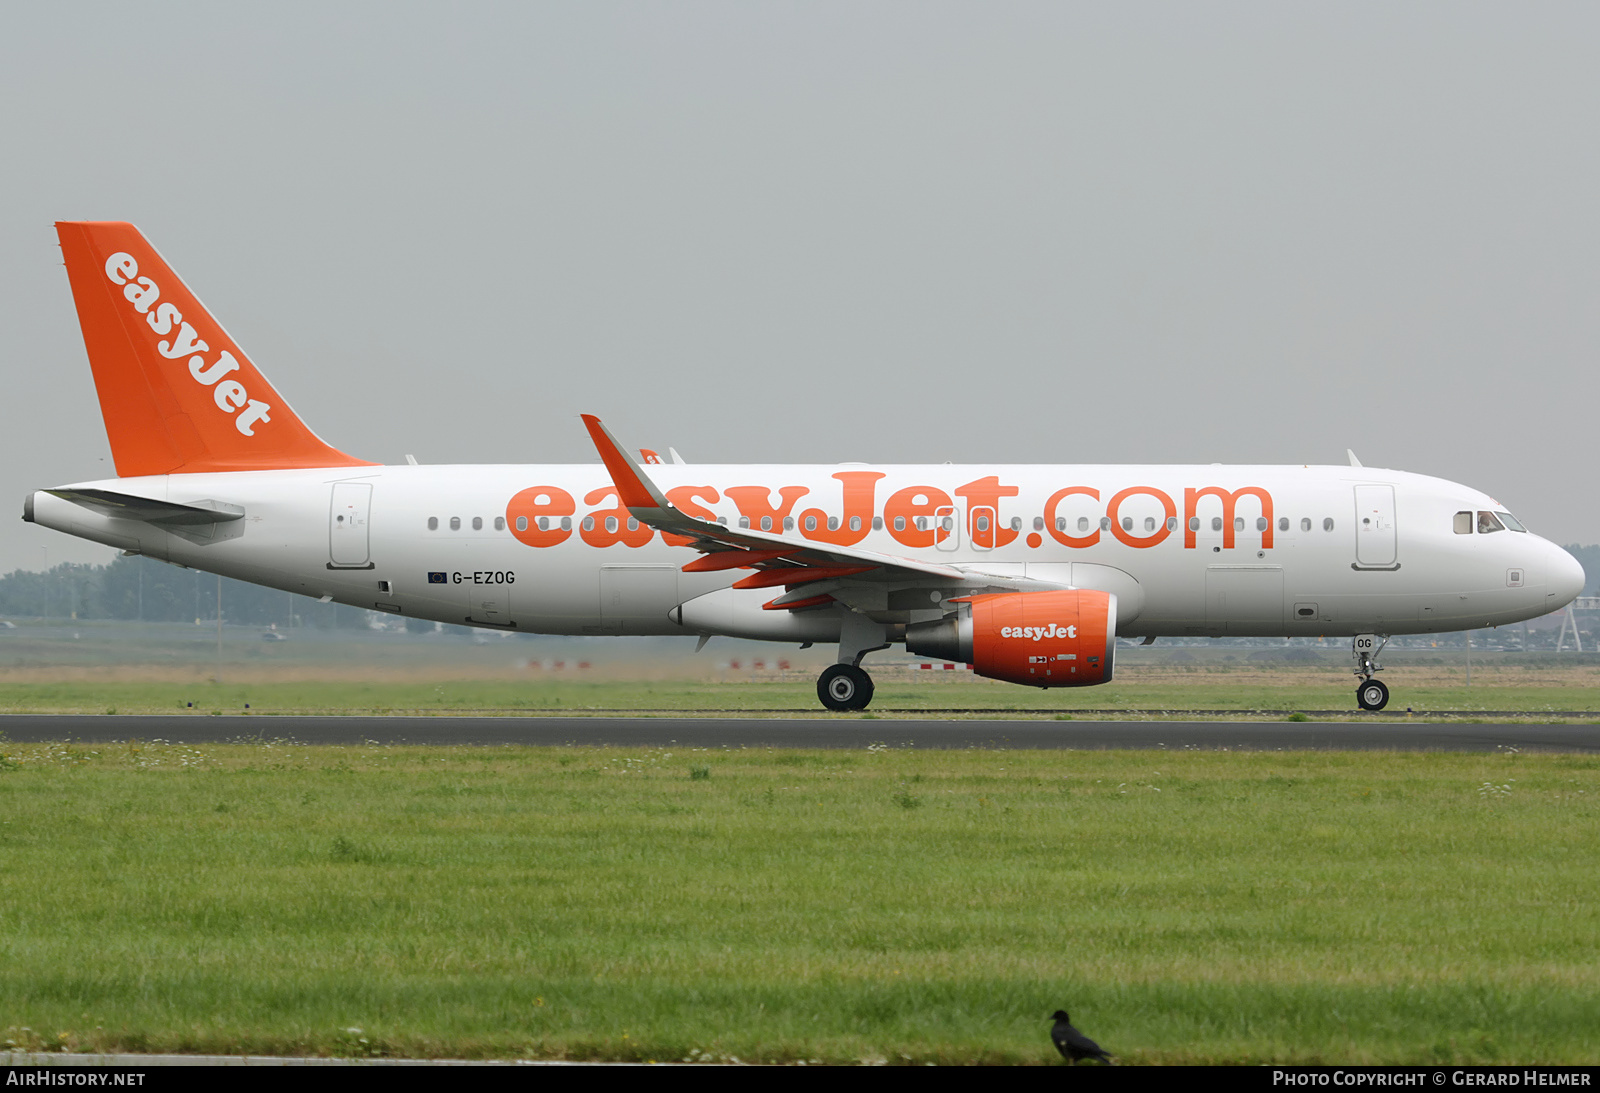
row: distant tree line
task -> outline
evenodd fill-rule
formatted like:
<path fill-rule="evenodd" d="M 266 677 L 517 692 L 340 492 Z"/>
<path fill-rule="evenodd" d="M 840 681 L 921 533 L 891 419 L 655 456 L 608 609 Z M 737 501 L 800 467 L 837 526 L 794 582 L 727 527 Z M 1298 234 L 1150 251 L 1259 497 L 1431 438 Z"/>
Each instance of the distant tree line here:
<path fill-rule="evenodd" d="M 182 568 L 138 556 L 117 556 L 109 565 L 61 564 L 42 572 L 17 570 L 0 578 L 0 616 L 190 622 L 217 619 L 218 578 L 212 574 Z M 370 612 L 329 603 L 224 577 L 221 581 L 222 617 L 225 623 L 326 628 L 364 628 Z"/>

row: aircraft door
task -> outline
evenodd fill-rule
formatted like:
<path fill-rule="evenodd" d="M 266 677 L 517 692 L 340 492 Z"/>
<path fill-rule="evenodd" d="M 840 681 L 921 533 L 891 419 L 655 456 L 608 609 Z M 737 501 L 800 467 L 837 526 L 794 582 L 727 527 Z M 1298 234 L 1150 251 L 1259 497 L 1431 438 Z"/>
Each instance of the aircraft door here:
<path fill-rule="evenodd" d="M 997 540 L 996 526 L 997 514 L 992 506 L 970 506 L 968 512 L 970 543 L 975 550 L 986 551 L 993 548 Z"/>
<path fill-rule="evenodd" d="M 1397 537 L 1394 490 L 1391 485 L 1358 485 L 1354 487 L 1355 505 L 1356 559 L 1358 566 L 1365 568 L 1395 568 L 1397 560 Z"/>
<path fill-rule="evenodd" d="M 369 522 L 372 487 L 368 482 L 342 482 L 333 484 L 330 511 L 330 558 L 328 569 L 371 569 L 369 538 Z"/>

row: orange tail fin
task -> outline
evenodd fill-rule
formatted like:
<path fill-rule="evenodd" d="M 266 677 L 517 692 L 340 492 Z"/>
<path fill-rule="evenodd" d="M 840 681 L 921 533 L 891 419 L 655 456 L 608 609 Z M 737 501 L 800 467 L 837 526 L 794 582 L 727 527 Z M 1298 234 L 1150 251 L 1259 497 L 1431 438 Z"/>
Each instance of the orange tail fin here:
<path fill-rule="evenodd" d="M 119 222 L 61 222 L 56 225 L 118 475 L 125 477 L 177 473 L 374 465 L 335 450 L 316 436 L 296 415 L 193 294 L 133 225 Z"/>

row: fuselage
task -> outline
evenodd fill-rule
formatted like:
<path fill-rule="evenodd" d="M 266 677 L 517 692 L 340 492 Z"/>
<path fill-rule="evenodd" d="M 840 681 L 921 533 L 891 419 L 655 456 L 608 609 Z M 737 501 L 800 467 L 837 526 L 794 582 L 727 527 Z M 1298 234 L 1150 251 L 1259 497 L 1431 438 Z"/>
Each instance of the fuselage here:
<path fill-rule="evenodd" d="M 1118 594 L 1117 632 L 1123 636 L 1406 634 L 1503 625 L 1564 607 L 1582 589 L 1583 571 L 1565 550 L 1520 528 L 1499 503 L 1477 490 L 1432 477 L 1364 467 L 1225 466 L 663 465 L 648 468 L 674 505 L 693 515 L 796 539 L 932 561 L 1011 581 L 1103 589 Z M 42 491 L 29 498 L 29 518 L 57 530 L 181 565 L 359 607 L 454 623 L 551 634 L 733 634 L 776 640 L 837 640 L 837 612 L 762 611 L 773 590 L 729 590 L 747 571 L 684 573 L 681 567 L 700 555 L 629 517 L 604 466 L 596 465 L 389 466 L 178 474 L 74 484 L 175 503 L 218 502 L 245 510 L 240 520 L 182 527 L 108 515 Z M 893 626 L 937 617 L 946 606 L 908 580 L 886 588 L 871 617 Z"/>

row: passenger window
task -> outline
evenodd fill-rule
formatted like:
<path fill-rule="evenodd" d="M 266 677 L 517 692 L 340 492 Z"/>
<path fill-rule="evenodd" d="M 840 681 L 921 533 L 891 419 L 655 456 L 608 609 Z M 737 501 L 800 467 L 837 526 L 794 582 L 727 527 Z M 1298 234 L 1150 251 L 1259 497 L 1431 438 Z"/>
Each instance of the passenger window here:
<path fill-rule="evenodd" d="M 836 517 L 828 517 L 827 522 L 827 526 L 828 530 L 833 531 L 838 530 L 839 524 L 839 519 Z"/>
<path fill-rule="evenodd" d="M 918 516 L 915 521 L 917 530 L 921 531 L 925 531 L 929 528 L 927 516 Z"/>
<path fill-rule="evenodd" d="M 1170 532 L 1176 530 L 1178 523 L 1177 517 L 1169 517 L 1166 522 L 1166 529 Z"/>
<path fill-rule="evenodd" d="M 1066 517 L 1057 517 L 1056 524 L 1056 529 L 1061 532 L 1065 532 L 1067 529 Z"/>
<path fill-rule="evenodd" d="M 569 516 L 563 516 L 560 520 L 560 528 L 564 531 L 570 531 L 572 528 L 572 518 Z"/>
<path fill-rule="evenodd" d="M 898 532 L 904 531 L 906 527 L 906 520 L 904 516 L 897 516 L 894 520 L 894 530 Z M 814 520 L 808 519 L 808 528 L 814 526 Z"/>
<path fill-rule="evenodd" d="M 1312 522 L 1310 518 L 1302 518 L 1300 524 L 1302 532 L 1310 532 L 1312 529 Z"/>
<path fill-rule="evenodd" d="M 987 516 L 980 515 L 977 520 L 976 525 L 976 530 L 983 532 L 989 531 L 989 520 Z"/>
<path fill-rule="evenodd" d="M 1223 522 L 1221 517 L 1214 517 L 1212 520 L 1212 531 L 1217 532 L 1221 531 L 1223 527 Z"/>
<path fill-rule="evenodd" d="M 849 527 L 851 531 L 861 531 L 861 518 L 858 516 L 854 516 L 850 518 Z"/>
<path fill-rule="evenodd" d="M 1200 518 L 1196 517 L 1191 517 L 1188 526 L 1190 531 L 1199 531 L 1201 526 Z"/>
<path fill-rule="evenodd" d="M 618 530 L 617 518 L 614 516 L 607 516 L 605 519 L 605 530 L 609 533 L 614 533 Z"/>
<path fill-rule="evenodd" d="M 1036 531 L 1040 531 L 1044 530 L 1044 521 L 1043 517 L 1035 517 L 1033 520 L 1033 529 Z"/>
<path fill-rule="evenodd" d="M 550 521 L 549 517 L 540 517 L 538 520 L 538 527 L 540 531 L 549 531 Z"/>
<path fill-rule="evenodd" d="M 1146 517 L 1144 523 L 1144 529 L 1147 533 L 1155 531 L 1156 521 L 1153 517 Z"/>
<path fill-rule="evenodd" d="M 528 520 L 526 516 L 518 516 L 516 523 L 516 530 L 520 532 L 525 532 L 528 528 Z"/>
<path fill-rule="evenodd" d="M 1014 531 L 1021 530 L 1022 522 L 1020 517 L 1013 517 L 1010 523 L 1011 529 Z"/>
<path fill-rule="evenodd" d="M 1323 530 L 1326 532 L 1331 532 L 1334 528 L 1334 520 L 1330 517 L 1323 520 Z"/>
<path fill-rule="evenodd" d="M 1125 531 L 1132 531 L 1132 517 L 1122 517 L 1122 526 Z"/>
<path fill-rule="evenodd" d="M 1477 530 L 1478 534 L 1487 534 L 1504 530 L 1504 526 L 1493 512 L 1481 509 L 1478 513 Z"/>
<path fill-rule="evenodd" d="M 505 521 L 504 517 L 496 517 L 494 520 L 494 529 L 497 531 L 505 531 Z"/>
<path fill-rule="evenodd" d="M 793 530 L 795 526 L 794 518 L 790 517 L 785 517 L 784 519 L 783 526 L 784 530 Z"/>
<path fill-rule="evenodd" d="M 581 526 L 583 531 L 590 531 L 594 530 L 595 524 L 594 518 L 591 516 L 583 518 Z"/>
<path fill-rule="evenodd" d="M 1290 523 L 1289 519 L 1285 517 L 1280 517 L 1278 524 L 1278 530 L 1281 532 L 1287 532 L 1289 529 Z"/>
<path fill-rule="evenodd" d="M 815 531 L 817 527 L 817 521 L 815 516 L 806 516 L 804 519 L 804 527 L 806 531 Z M 903 523 L 903 517 L 898 522 Z"/>
<path fill-rule="evenodd" d="M 1236 532 L 1244 530 L 1245 525 L 1244 518 L 1240 517 L 1236 517 L 1234 521 L 1234 529 Z"/>
<path fill-rule="evenodd" d="M 872 529 L 875 531 L 879 531 L 883 530 L 883 521 L 882 517 L 874 516 L 872 522 Z"/>
<path fill-rule="evenodd" d="M 1453 529 L 1455 534 L 1463 535 L 1472 533 L 1473 527 L 1473 511 L 1460 511 L 1455 514 L 1453 520 Z"/>
<path fill-rule="evenodd" d="M 1269 525 L 1267 518 L 1259 517 L 1256 522 L 1256 530 L 1260 532 L 1266 531 Z"/>
<path fill-rule="evenodd" d="M 739 528 L 744 529 L 748 529 L 751 527 L 749 518 L 745 516 L 740 516 L 738 523 Z"/>
<path fill-rule="evenodd" d="M 449 526 L 452 531 L 460 530 L 461 525 L 461 521 L 459 517 L 451 517 Z"/>
<path fill-rule="evenodd" d="M 1100 527 L 1102 531 L 1109 531 L 1111 528 L 1111 521 L 1109 517 L 1102 517 L 1100 523 Z"/>
<path fill-rule="evenodd" d="M 763 516 L 761 519 L 761 530 L 770 532 L 772 529 L 772 517 L 768 516 Z"/>
<path fill-rule="evenodd" d="M 639 522 L 634 518 L 630 517 L 626 522 L 627 530 L 631 532 L 639 530 Z"/>
<path fill-rule="evenodd" d="M 474 517 L 472 520 L 472 529 L 476 531 L 481 531 L 482 529 L 483 522 L 481 517 Z"/>
<path fill-rule="evenodd" d="M 428 517 L 427 524 L 428 530 L 433 531 L 438 529 L 438 517 Z"/>
<path fill-rule="evenodd" d="M 1090 522 L 1087 517 L 1080 517 L 1078 520 L 1078 528 L 1079 532 L 1085 532 L 1089 530 Z"/>

